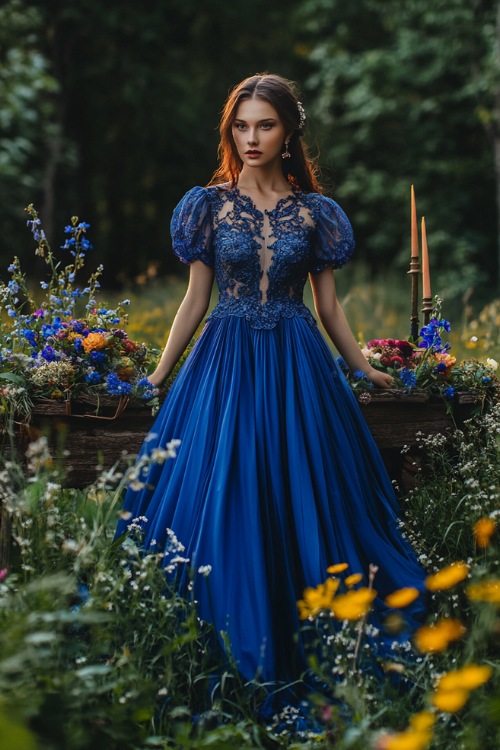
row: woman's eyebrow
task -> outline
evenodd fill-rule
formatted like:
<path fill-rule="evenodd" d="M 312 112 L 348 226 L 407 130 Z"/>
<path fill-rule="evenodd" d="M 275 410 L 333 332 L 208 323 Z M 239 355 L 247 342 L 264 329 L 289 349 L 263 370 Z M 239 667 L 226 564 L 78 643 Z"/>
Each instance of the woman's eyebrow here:
<path fill-rule="evenodd" d="M 260 120 L 257 120 L 258 124 L 266 122 L 275 122 L 275 118 L 271 117 L 267 118 L 264 118 Z M 243 124 L 247 124 L 248 123 L 244 120 L 240 118 L 235 118 L 234 122 L 243 123 Z"/>

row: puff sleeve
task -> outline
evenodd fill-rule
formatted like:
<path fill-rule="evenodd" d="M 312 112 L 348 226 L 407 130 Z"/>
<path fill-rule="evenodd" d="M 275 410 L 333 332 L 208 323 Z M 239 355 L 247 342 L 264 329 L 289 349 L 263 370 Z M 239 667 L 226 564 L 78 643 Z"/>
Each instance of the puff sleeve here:
<path fill-rule="evenodd" d="M 310 273 L 319 273 L 331 265 L 335 270 L 342 267 L 351 259 L 355 246 L 353 231 L 350 222 L 343 210 L 334 200 L 322 195 L 318 195 L 318 204 L 316 208 L 315 222 L 316 222 Z"/>
<path fill-rule="evenodd" d="M 186 193 L 174 210 L 171 221 L 170 229 L 172 238 L 173 251 L 183 262 L 189 264 L 198 259 L 210 267 L 214 267 L 214 256 L 212 242 L 212 226 L 210 201 L 207 188 L 195 187 Z"/>

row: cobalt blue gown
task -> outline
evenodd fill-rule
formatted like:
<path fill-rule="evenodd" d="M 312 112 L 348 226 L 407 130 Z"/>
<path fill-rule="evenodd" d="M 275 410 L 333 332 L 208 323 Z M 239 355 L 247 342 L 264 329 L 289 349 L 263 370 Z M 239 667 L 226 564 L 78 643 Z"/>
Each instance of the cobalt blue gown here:
<path fill-rule="evenodd" d="M 189 190 L 174 211 L 171 227 L 174 251 L 185 264 L 197 259 L 214 268 L 220 298 L 168 393 L 142 452 L 180 440 L 176 458 L 151 467 L 146 487 L 128 489 L 124 506 L 143 528 L 145 546 L 159 549 L 167 543 L 167 529 L 174 531 L 193 567 L 211 566 L 208 587 L 202 575 L 195 575 L 194 592 L 202 619 L 227 632 L 240 673 L 246 678 L 277 682 L 295 680 L 306 665 L 296 603 L 305 588 L 324 582 L 328 565 L 347 561 L 350 573 L 361 572 L 367 577 L 369 562 L 379 565 L 375 587 L 379 593 L 371 618 L 379 626 L 387 610 L 382 598 L 400 587 L 414 586 L 422 590 L 425 573 L 397 525 L 398 506 L 389 477 L 353 394 L 302 296 L 308 274 L 345 265 L 355 247 L 350 222 L 336 202 L 320 194 L 295 191 L 264 214 L 238 188 L 212 187 Z M 423 617 L 424 605 L 420 599 L 405 611 L 410 629 Z M 128 521 L 121 521 L 117 533 L 125 532 Z"/>

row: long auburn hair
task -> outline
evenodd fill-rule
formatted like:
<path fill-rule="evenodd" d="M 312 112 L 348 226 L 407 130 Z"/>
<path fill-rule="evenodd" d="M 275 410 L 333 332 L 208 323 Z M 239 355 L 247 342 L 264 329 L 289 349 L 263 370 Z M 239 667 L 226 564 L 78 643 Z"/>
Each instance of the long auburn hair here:
<path fill-rule="evenodd" d="M 232 127 L 240 102 L 246 99 L 258 98 L 268 102 L 274 107 L 287 132 L 292 132 L 288 147 L 291 158 L 283 159 L 282 167 L 283 174 L 293 188 L 308 192 L 323 192 L 316 178 L 318 170 L 315 160 L 308 156 L 307 149 L 302 140 L 302 130 L 300 126 L 300 113 L 294 83 L 276 74 L 262 73 L 247 78 L 232 89 L 223 108 L 219 127 L 220 139 L 218 154 L 219 165 L 208 184 L 212 185 L 229 182 L 232 188 L 236 184 L 243 165 L 236 148 L 232 133 Z"/>

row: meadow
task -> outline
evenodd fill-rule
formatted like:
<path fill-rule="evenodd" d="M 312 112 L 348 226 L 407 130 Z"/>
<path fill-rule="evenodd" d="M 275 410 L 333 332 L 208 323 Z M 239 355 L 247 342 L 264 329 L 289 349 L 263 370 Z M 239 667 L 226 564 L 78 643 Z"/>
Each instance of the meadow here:
<path fill-rule="evenodd" d="M 262 717 L 262 707 L 274 686 L 243 682 L 230 658 L 213 647 L 214 635 L 207 624 L 199 621 L 194 602 L 180 597 L 166 582 L 162 566 L 184 567 L 182 541 L 172 536 L 166 550 L 142 552 L 133 518 L 126 542 L 112 541 L 124 489 L 132 477 L 133 456 L 83 490 L 67 489 L 43 437 L 30 446 L 24 465 L 19 457 L 4 458 L 0 472 L 0 500 L 11 515 L 13 527 L 13 562 L 0 571 L 0 747 L 4 750 L 145 750 L 149 748 L 334 748 L 338 750 L 494 750 L 500 746 L 500 578 L 497 529 L 500 512 L 500 408 L 498 404 L 456 430 L 452 437 L 421 438 L 416 488 L 401 498 L 401 528 L 429 573 L 429 619 L 410 642 L 397 637 L 404 626 L 404 608 L 415 593 L 405 589 L 396 593 L 385 629 L 394 639 L 389 653 L 381 653 L 366 618 L 370 605 L 359 603 L 369 572 L 333 569 L 323 585 L 305 592 L 301 604 L 303 627 L 313 631 L 315 644 L 309 669 L 324 689 L 311 695 L 305 722 L 293 707 Z M 394 278 L 373 285 L 361 274 L 339 279 L 339 294 L 353 329 L 362 344 L 371 338 L 407 336 L 409 314 L 406 288 Z M 129 337 L 161 348 L 185 287 L 185 280 L 169 279 L 130 291 Z M 459 357 L 499 357 L 498 302 L 465 310 L 460 299 L 446 307 L 453 353 Z M 191 570 L 191 577 L 203 575 L 210 586 L 209 572 Z M 176 460 L 174 447 L 160 460 Z"/>

